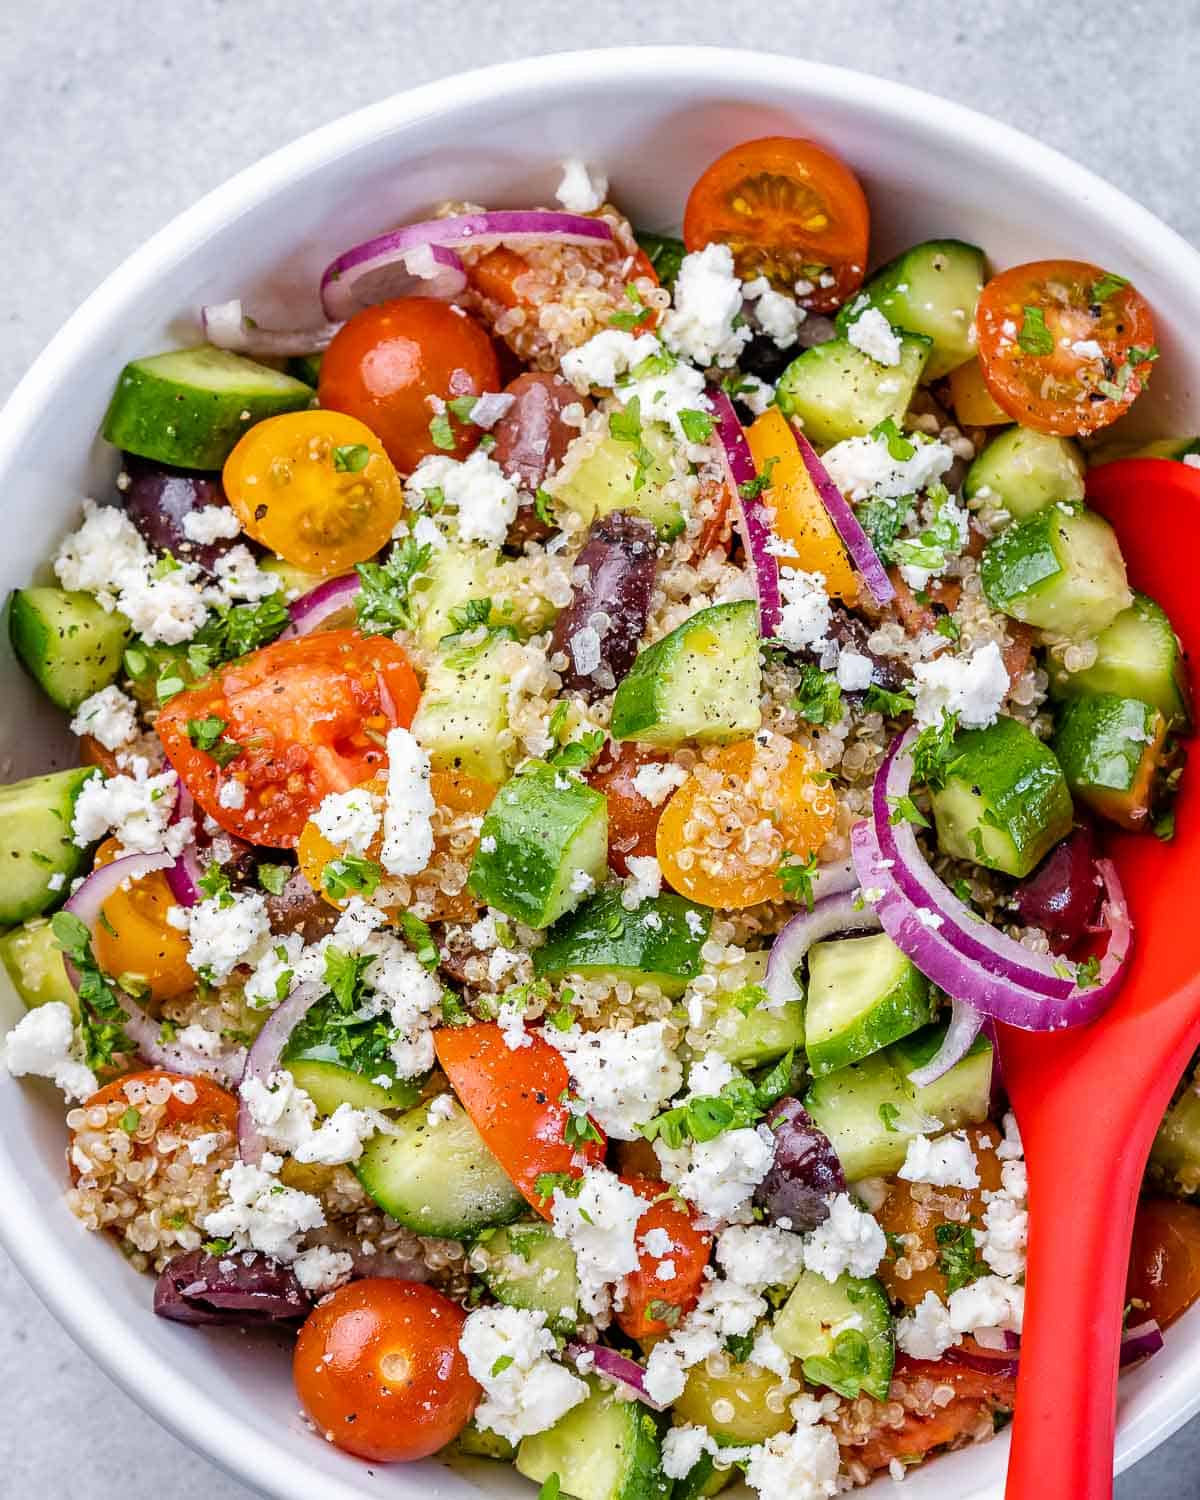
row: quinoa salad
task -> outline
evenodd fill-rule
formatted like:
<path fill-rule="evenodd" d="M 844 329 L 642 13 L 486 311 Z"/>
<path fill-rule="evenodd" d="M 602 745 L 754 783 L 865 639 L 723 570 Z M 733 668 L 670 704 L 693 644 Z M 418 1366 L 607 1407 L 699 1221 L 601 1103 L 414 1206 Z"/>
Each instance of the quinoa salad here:
<path fill-rule="evenodd" d="M 487 1484 L 488 1464 L 510 1463 L 549 1500 L 696 1500 L 742 1481 L 766 1500 L 819 1500 L 990 1437 L 1011 1419 L 1020 1356 L 1028 1211 L 1020 1128 L 1005 1100 L 997 1023 L 1038 1031 L 1088 1023 L 1119 991 L 1135 929 L 1119 880 L 1121 836 L 1168 841 L 1191 721 L 1183 651 L 1165 611 L 1128 576 L 1117 535 L 1088 500 L 1091 473 L 1136 447 L 1115 427 L 1153 375 L 1154 315 L 1121 269 L 1046 259 L 995 271 L 983 246 L 932 238 L 879 265 L 866 197 L 850 165 L 808 139 L 778 137 L 734 146 L 691 185 L 682 222 L 632 226 L 599 163 L 565 162 L 554 205 L 499 209 L 452 201 L 337 256 L 319 284 L 322 324 L 269 329 L 237 300 L 202 308 L 203 343 L 135 359 L 119 372 L 102 433 L 121 457 L 114 490 L 83 502 L 43 581 L 10 595 L 8 628 L 18 660 L 69 720 L 80 764 L 0 788 L 0 958 L 27 1011 L 0 1044 L 11 1077 L 50 1080 L 64 1097 L 66 1201 L 147 1277 L 147 1317 L 292 1331 L 296 1392 L 313 1436 L 377 1466 L 443 1454 Z M 1144 1360 L 1200 1289 L 1200 1094 L 1185 1080 L 1157 1136 L 1136 1233 L 1121 1362 Z M 1195 466 L 1200 442 L 1157 442 L 1155 456 Z"/>

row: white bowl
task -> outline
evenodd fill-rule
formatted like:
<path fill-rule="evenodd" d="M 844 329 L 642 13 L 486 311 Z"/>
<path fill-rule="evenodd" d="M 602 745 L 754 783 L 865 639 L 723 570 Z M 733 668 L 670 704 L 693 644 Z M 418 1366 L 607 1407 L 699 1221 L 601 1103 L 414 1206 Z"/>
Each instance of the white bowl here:
<path fill-rule="evenodd" d="M 841 153 L 863 178 L 874 216 L 872 261 L 930 235 L 956 236 L 983 244 L 994 266 L 1060 254 L 1090 260 L 1131 276 L 1157 311 L 1163 355 L 1141 414 L 1149 429 L 1162 434 L 1200 430 L 1200 255 L 1150 214 L 1079 166 L 1015 131 L 954 104 L 879 79 L 783 57 L 713 49 L 662 48 L 586 52 L 509 64 L 434 83 L 375 105 L 313 133 L 234 178 L 156 235 L 99 288 L 54 339 L 10 399 L 0 426 L 0 488 L 7 514 L 0 578 L 5 591 L 43 570 L 58 538 L 76 522 L 80 496 L 110 490 L 116 456 L 95 436 L 117 372 L 127 359 L 195 339 L 198 305 L 240 294 L 264 321 L 315 316 L 317 274 L 335 252 L 395 222 L 420 216 L 443 197 L 502 206 L 551 201 L 560 159 L 575 153 L 609 171 L 615 199 L 638 225 L 656 230 L 678 226 L 688 188 L 708 161 L 739 140 L 775 133 L 811 135 Z M 461 1475 L 435 1462 L 373 1470 L 313 1437 L 299 1419 L 284 1338 L 191 1330 L 152 1317 L 149 1279 L 135 1274 L 106 1239 L 86 1232 L 65 1208 L 63 1108 L 49 1086 L 0 1079 L 0 1235 L 26 1277 L 70 1332 L 130 1394 L 177 1435 L 249 1485 L 273 1497 L 466 1496 L 480 1487 L 528 1496 L 528 1486 L 504 1465 L 478 1465 Z M 1165 1352 L 1121 1383 L 1118 1467 L 1142 1457 L 1200 1407 L 1200 1312 L 1198 1307 L 1170 1332 Z M 63 725 L 5 652 L 1 663 L 3 781 L 69 762 L 74 751 Z M 905 1482 L 911 1500 L 981 1500 L 1002 1495 L 1007 1444 L 1003 1440 L 939 1460 Z M 20 1004 L 5 980 L 0 999 L 0 1030 L 16 1019 Z"/>

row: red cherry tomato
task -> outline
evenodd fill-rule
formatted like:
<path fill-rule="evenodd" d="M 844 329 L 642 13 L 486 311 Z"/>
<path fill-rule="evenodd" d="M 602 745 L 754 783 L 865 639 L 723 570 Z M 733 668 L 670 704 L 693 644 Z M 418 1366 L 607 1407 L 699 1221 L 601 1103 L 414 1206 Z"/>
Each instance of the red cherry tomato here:
<path fill-rule="evenodd" d="M 1139 1205 L 1134 1229 L 1127 1296 L 1147 1304 L 1150 1313 L 1164 1329 L 1200 1298 L 1200 1206 L 1169 1199 L 1145 1199 Z M 1141 1321 L 1143 1314 L 1139 1311 L 1131 1315 L 1131 1324 Z"/>
<path fill-rule="evenodd" d="M 84 1103 L 83 1108 L 106 1107 L 115 1100 L 127 1102 L 126 1085 L 136 1082 L 148 1088 L 161 1081 L 173 1084 L 185 1082 L 193 1086 L 195 1096 L 189 1103 L 172 1094 L 165 1104 L 165 1119 L 177 1124 L 202 1123 L 215 1131 L 235 1132 L 239 1104 L 234 1096 L 206 1077 L 175 1074 L 164 1070 L 152 1069 L 124 1075 L 101 1088 Z"/>
<path fill-rule="evenodd" d="M 389 727 L 410 725 L 419 699 L 419 685 L 403 649 L 382 635 L 362 636 L 355 630 L 333 630 L 272 644 L 224 667 L 196 687 L 177 695 L 161 710 L 156 727 L 166 755 L 197 803 L 224 828 L 254 844 L 294 847 L 309 816 L 329 792 L 344 791 L 370 778 L 385 761 L 381 740 Z M 221 790 L 233 783 L 242 790 L 222 803 Z M 241 796 L 238 807 L 225 805 Z"/>
<path fill-rule="evenodd" d="M 468 455 L 484 433 L 448 409 L 449 439 L 441 422 L 431 429 L 437 410 L 431 398 L 444 403 L 501 388 L 496 352 L 485 330 L 474 319 L 435 299 L 410 297 L 372 306 L 352 317 L 334 338 L 322 359 L 318 388 L 321 407 L 353 415 L 376 433 L 399 472 L 408 475 L 426 455 L 442 452 L 461 459 Z"/>
<path fill-rule="evenodd" d="M 1071 436 L 1087 435 L 1117 420 L 1130 406 L 1145 385 L 1157 353 L 1154 344 L 1154 319 L 1148 303 L 1129 283 L 1088 263 L 1063 260 L 1035 262 L 1013 267 L 993 278 L 983 289 L 976 312 L 981 371 L 988 390 L 995 402 L 1016 421 L 1042 432 Z"/>
<path fill-rule="evenodd" d="M 631 744 L 616 745 L 609 742 L 600 759 L 586 776 L 590 784 L 605 795 L 608 806 L 608 863 L 620 875 L 628 875 L 628 857 L 655 856 L 657 826 L 666 798 L 656 806 L 637 791 L 633 780 L 641 766 L 663 763 L 665 756 L 643 754 Z"/>
<path fill-rule="evenodd" d="M 461 1307 L 427 1285 L 388 1279 L 366 1279 L 349 1284 L 323 1300 L 302 1325 L 295 1349 L 293 1371 L 298 1397 L 322 1436 L 344 1450 L 376 1462 L 407 1462 L 430 1456 L 456 1437 L 470 1418 L 481 1393 L 458 1346 L 466 1315 Z"/>
<path fill-rule="evenodd" d="M 622 1180 L 649 1203 L 638 1222 L 639 1267 L 627 1277 L 625 1303 L 616 1316 L 620 1327 L 631 1339 L 666 1334 L 697 1304 L 712 1246 L 712 1235 L 696 1227 L 693 1214 L 668 1195 L 663 1181 L 623 1176 Z M 648 1233 L 659 1229 L 669 1236 L 670 1246 L 660 1254 L 652 1254 L 643 1244 Z M 671 1274 L 660 1277 L 659 1270 L 665 1265 Z"/>
<path fill-rule="evenodd" d="M 858 179 L 840 158 L 811 141 L 783 136 L 748 141 L 725 153 L 708 167 L 693 187 L 685 209 L 683 236 L 689 252 L 716 241 L 730 245 L 738 275 L 747 280 L 765 274 L 779 290 L 793 295 L 796 281 L 810 281 L 815 289 L 797 298 L 804 306 L 823 313 L 838 307 L 863 282 L 867 261 L 870 210 Z"/>
<path fill-rule="evenodd" d="M 460 1028 L 441 1027 L 433 1036 L 439 1063 L 485 1143 L 522 1194 L 543 1217 L 550 1218 L 550 1199 L 538 1191 L 537 1179 L 544 1174 L 581 1175 L 581 1162 L 598 1163 L 604 1159 L 604 1141 L 589 1141 L 579 1146 L 566 1143 L 565 1130 L 570 1113 L 562 1097 L 571 1093 L 568 1072 L 561 1055 L 534 1030 L 528 1031 L 529 1045 L 510 1050 L 497 1024 L 479 1024 Z"/>

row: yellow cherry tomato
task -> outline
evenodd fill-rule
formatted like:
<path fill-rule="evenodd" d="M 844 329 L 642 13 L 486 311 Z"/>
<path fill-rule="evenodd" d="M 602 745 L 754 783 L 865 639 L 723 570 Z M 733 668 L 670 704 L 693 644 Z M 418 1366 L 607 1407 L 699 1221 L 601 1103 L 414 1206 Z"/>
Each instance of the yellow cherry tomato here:
<path fill-rule="evenodd" d="M 960 426 L 989 426 L 1010 424 L 1012 419 L 996 402 L 984 382 L 982 368 L 978 359 L 973 359 L 951 371 L 948 377 L 948 386 L 955 416 Z"/>
<path fill-rule="evenodd" d="M 806 468 L 785 416 L 774 406 L 757 418 L 746 435 L 759 475 L 764 473 L 770 463 L 770 482 L 763 492 L 763 500 L 774 511 L 773 528 L 777 536 L 792 547 L 792 555 L 780 553 L 780 565 L 824 575 L 827 592 L 852 605 L 858 596 L 859 582 L 844 546 Z"/>
<path fill-rule="evenodd" d="M 656 832 L 657 856 L 665 878 L 677 892 L 698 903 L 720 909 L 738 910 L 765 901 L 787 899 L 776 872 L 786 853 L 802 860 L 819 850 L 835 826 L 836 800 L 817 758 L 808 746 L 773 735 L 766 745 L 753 740 L 737 741 L 699 763 L 666 804 Z"/>
<path fill-rule="evenodd" d="M 185 935 L 167 921 L 167 913 L 177 905 L 163 871 L 155 871 L 114 892 L 102 905 L 102 920 L 95 924 L 93 946 L 100 969 L 113 976 L 135 976 L 148 986 L 151 999 L 161 1002 L 193 988 L 197 980 L 188 962 L 188 944 Z M 95 861 L 97 867 L 110 863 L 123 853 L 116 839 L 108 839 L 98 848 Z"/>
<path fill-rule="evenodd" d="M 376 434 L 353 416 L 326 410 L 308 410 L 272 417 L 248 429 L 226 461 L 222 476 L 226 496 L 247 533 L 294 566 L 319 575 L 339 574 L 375 554 L 388 541 L 404 510 L 404 486 Z"/>

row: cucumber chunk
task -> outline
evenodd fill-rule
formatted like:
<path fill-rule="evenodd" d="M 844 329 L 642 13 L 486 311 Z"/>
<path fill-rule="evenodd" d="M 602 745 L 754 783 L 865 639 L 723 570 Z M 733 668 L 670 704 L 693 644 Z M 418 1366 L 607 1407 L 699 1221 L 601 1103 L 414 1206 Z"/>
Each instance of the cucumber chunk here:
<path fill-rule="evenodd" d="M 829 447 L 847 438 L 869 434 L 878 424 L 890 418 L 898 422 L 907 410 L 923 373 L 932 346 L 928 339 L 904 333 L 901 337 L 901 357 L 898 366 L 882 366 L 841 336 L 803 352 L 787 367 L 777 384 L 776 401 L 785 416 L 798 422 L 811 442 L 820 448 Z"/>
<path fill-rule="evenodd" d="M 421 1098 L 424 1078 L 399 1079 L 383 1039 L 372 1022 L 350 1022 L 333 996 L 326 996 L 309 1009 L 288 1038 L 281 1061 L 296 1083 L 310 1094 L 320 1115 L 332 1114 L 343 1102 L 360 1109 L 411 1109 Z"/>
<path fill-rule="evenodd" d="M 572 972 L 587 978 L 607 977 L 614 983 L 624 979 L 632 984 L 655 983 L 667 996 L 679 996 L 703 967 L 701 950 L 711 928 L 712 912 L 670 892 L 645 900 L 632 912 L 624 908 L 620 888 L 605 889 L 554 925 L 545 945 L 533 951 L 534 975 L 557 979 Z"/>
<path fill-rule="evenodd" d="M 503 785 L 486 814 L 467 883 L 475 898 L 534 928 L 547 927 L 576 906 L 605 879 L 607 872 L 607 803 L 604 795 L 577 779 L 544 763 L 534 763 Z"/>
<path fill-rule="evenodd" d="M 1008 527 L 985 547 L 979 566 L 984 592 L 992 607 L 1028 624 L 1080 640 L 1099 634 L 1132 602 L 1124 561 L 1112 526 L 1094 512 L 1052 505 Z"/>
<path fill-rule="evenodd" d="M 269 417 L 307 407 L 315 396 L 312 386 L 232 352 L 202 345 L 139 359 L 127 364 L 119 377 L 102 428 L 104 438 L 118 448 L 158 462 L 189 469 L 219 470 L 244 432 L 255 423 Z"/>
<path fill-rule="evenodd" d="M 13 590 L 9 605 L 9 632 L 17 658 L 54 704 L 73 712 L 86 698 L 113 682 L 120 670 L 123 651 L 133 635 L 130 623 L 120 612 L 107 612 L 91 594 L 48 587 Z"/>
<path fill-rule="evenodd" d="M 661 425 L 645 419 L 642 425 L 642 443 L 649 457 L 643 468 L 640 485 L 634 486 L 638 476 L 636 445 L 610 435 L 601 437 L 591 449 L 579 456 L 568 451 L 562 471 L 546 485 L 556 503 L 576 513 L 587 526 L 598 517 L 619 509 L 642 517 L 654 525 L 661 539 L 667 540 L 679 534 L 686 523 L 678 502 L 666 488 L 675 477 L 672 437 Z"/>
<path fill-rule="evenodd" d="M 685 1422 L 706 1428 L 719 1446 L 739 1446 L 763 1442 L 793 1425 L 786 1401 L 780 1401 L 782 1380 L 779 1375 L 756 1364 L 728 1359 L 715 1374 L 704 1360 L 688 1369 L 685 1389 L 674 1404 L 673 1417 L 676 1422 Z"/>
<path fill-rule="evenodd" d="M 705 1500 L 719 1493 L 731 1483 L 737 1471 L 732 1465 L 723 1469 L 718 1469 L 711 1454 L 706 1451 L 683 1479 L 676 1480 L 671 1500 Z"/>
<path fill-rule="evenodd" d="M 932 240 L 914 246 L 874 274 L 840 312 L 834 324 L 842 335 L 867 307 L 877 308 L 894 328 L 929 338 L 933 346 L 923 375 L 926 382 L 939 379 L 974 356 L 976 349 L 975 309 L 986 278 L 985 254 L 977 247 L 958 240 Z"/>
<path fill-rule="evenodd" d="M 430 1124 L 428 1103 L 419 1106 L 394 1121 L 394 1134 L 377 1133 L 367 1143 L 353 1170 L 370 1198 L 400 1223 L 424 1235 L 463 1239 L 487 1227 L 504 1224 L 518 1217 L 526 1203 L 488 1148 L 462 1107 L 454 1100 L 450 1116 Z"/>
<path fill-rule="evenodd" d="M 1153 1177 L 1175 1195 L 1191 1196 L 1200 1190 L 1200 1097 L 1195 1078 L 1189 1077 L 1185 1082 L 1181 1093 L 1167 1112 L 1158 1130 L 1150 1154 L 1150 1167 Z"/>
<path fill-rule="evenodd" d="M 714 744 L 746 738 L 757 730 L 761 722 L 761 676 L 757 611 L 754 601 L 748 600 L 706 607 L 638 655 L 629 673 L 619 684 L 613 702 L 610 727 L 613 740 L 632 740 L 672 748 L 690 740 Z"/>
<path fill-rule="evenodd" d="M 501 665 L 504 640 L 494 639 L 477 651 L 464 652 L 451 649 L 435 659 L 428 670 L 418 710 L 412 724 L 412 734 L 429 754 L 433 770 L 462 771 L 493 784 L 504 781 L 509 772 L 501 737 L 508 726 L 508 674 Z"/>
<path fill-rule="evenodd" d="M 459 1434 L 454 1445 L 459 1453 L 467 1457 L 513 1462 L 517 1449 L 509 1440 L 490 1430 L 481 1428 L 472 1419 Z"/>
<path fill-rule="evenodd" d="M 971 464 L 964 482 L 964 494 L 967 499 L 977 498 L 1002 507 L 1014 518 L 1022 519 L 1057 501 L 1075 504 L 1084 499 L 1084 458 L 1078 446 L 1068 439 L 1013 425 L 996 436 Z"/>
<path fill-rule="evenodd" d="M 747 981 L 738 988 L 717 991 L 711 998 L 713 1010 L 709 1026 L 709 1047 L 741 1070 L 753 1070 L 779 1060 L 791 1049 L 799 1051 L 805 1046 L 805 1006 L 799 999 L 780 1006 L 767 1006 L 768 997 L 762 985 L 769 954 L 765 951 L 749 953 L 739 966 Z"/>
<path fill-rule="evenodd" d="M 857 1278 L 845 1274 L 832 1283 L 820 1274 L 804 1270 L 774 1323 L 773 1336 L 784 1351 L 797 1359 L 831 1361 L 858 1381 L 863 1391 L 878 1400 L 887 1401 L 895 1356 L 895 1343 L 891 1313 L 884 1288 L 876 1278 Z M 821 1383 L 819 1370 L 805 1371 L 817 1383 Z"/>
<path fill-rule="evenodd" d="M 72 840 L 73 809 L 80 789 L 89 778 L 100 773 L 95 766 L 87 766 L 29 779 L 0 788 L 0 925 L 16 924 L 61 904 L 69 893 L 69 884 L 89 864 L 89 851 L 76 846 Z"/>
<path fill-rule="evenodd" d="M 549 1430 L 523 1438 L 517 1450 L 516 1469 L 539 1486 L 553 1474 L 557 1475 L 561 1492 L 578 1500 L 668 1500 L 672 1482 L 662 1472 L 658 1421 L 640 1402 L 623 1399 L 611 1388 L 591 1376 L 589 1397 L 569 1411 Z"/>
<path fill-rule="evenodd" d="M 482 1234 L 472 1253 L 472 1265 L 479 1264 L 479 1273 L 493 1296 L 504 1305 L 546 1313 L 548 1327 L 565 1337 L 574 1333 L 580 1318 L 578 1277 L 574 1251 L 542 1222 L 520 1222 Z"/>
<path fill-rule="evenodd" d="M 954 1130 L 968 1124 L 983 1122 L 990 1110 L 992 1095 L 993 1050 L 991 1042 L 984 1036 L 979 1037 L 965 1057 L 941 1078 L 921 1089 L 914 1089 L 908 1076 L 931 1061 L 941 1047 L 947 1026 L 938 1023 L 903 1038 L 889 1049 L 889 1056 L 904 1084 L 920 1107 L 941 1122 L 943 1130 Z"/>
<path fill-rule="evenodd" d="M 290 1073 L 296 1084 L 310 1095 L 320 1116 L 331 1115 L 343 1102 L 356 1109 L 390 1110 L 411 1108 L 419 1099 L 421 1092 L 420 1084 L 409 1080 L 394 1079 L 386 1088 L 363 1075 L 328 1058 L 308 1057 L 284 1057 L 283 1068 Z"/>
<path fill-rule="evenodd" d="M 1091 668 L 1068 673 L 1058 653 L 1048 653 L 1047 662 L 1051 695 L 1059 699 L 1109 693 L 1139 699 L 1156 707 L 1174 729 L 1186 731 L 1191 725 L 1190 701 L 1182 647 L 1164 610 L 1144 594 L 1134 593 L 1132 605 L 1118 615 L 1096 638 L 1097 657 Z"/>
<path fill-rule="evenodd" d="M 62 953 L 53 934 L 49 921 L 43 918 L 33 918 L 0 937 L 0 959 L 17 993 L 28 1008 L 52 1002 L 65 1003 L 78 1016 L 78 996 L 67 975 Z"/>
<path fill-rule="evenodd" d="M 1054 845 L 1070 832 L 1073 821 L 1071 798 L 1062 769 L 1052 751 L 1024 725 L 1011 717 L 1001 717 L 988 728 L 960 733 L 954 741 L 954 755 L 946 770 L 944 785 L 931 793 L 938 844 L 943 853 L 1021 878 L 1028 874 Z"/>
<path fill-rule="evenodd" d="M 1106 694 L 1070 700 L 1060 715 L 1052 745 L 1073 795 L 1103 816 L 1135 833 L 1148 827 L 1168 722 L 1156 707 L 1135 699 Z"/>
<path fill-rule="evenodd" d="M 869 936 L 830 940 L 817 943 L 809 950 L 806 1022 L 808 1063 L 814 1078 L 827 1074 L 880 1050 L 934 1020 L 936 1008 L 928 981 L 890 939 L 882 933 Z"/>
<path fill-rule="evenodd" d="M 416 637 L 430 650 L 436 650 L 440 641 L 455 629 L 450 620 L 450 613 L 470 598 L 486 598 L 492 596 L 488 587 L 488 575 L 498 556 L 496 549 L 450 545 L 434 553 L 426 571 L 416 579 L 410 594 L 416 619 Z"/>
<path fill-rule="evenodd" d="M 290 601 L 310 592 L 328 580 L 321 575 L 309 572 L 273 554 L 268 554 L 259 560 L 258 565 L 261 570 L 272 574 L 281 580 L 280 586 L 281 596 Z M 355 623 L 352 601 L 347 612 L 346 623 L 351 626 Z M 328 618 L 322 623 L 327 629 L 331 622 Z"/>

